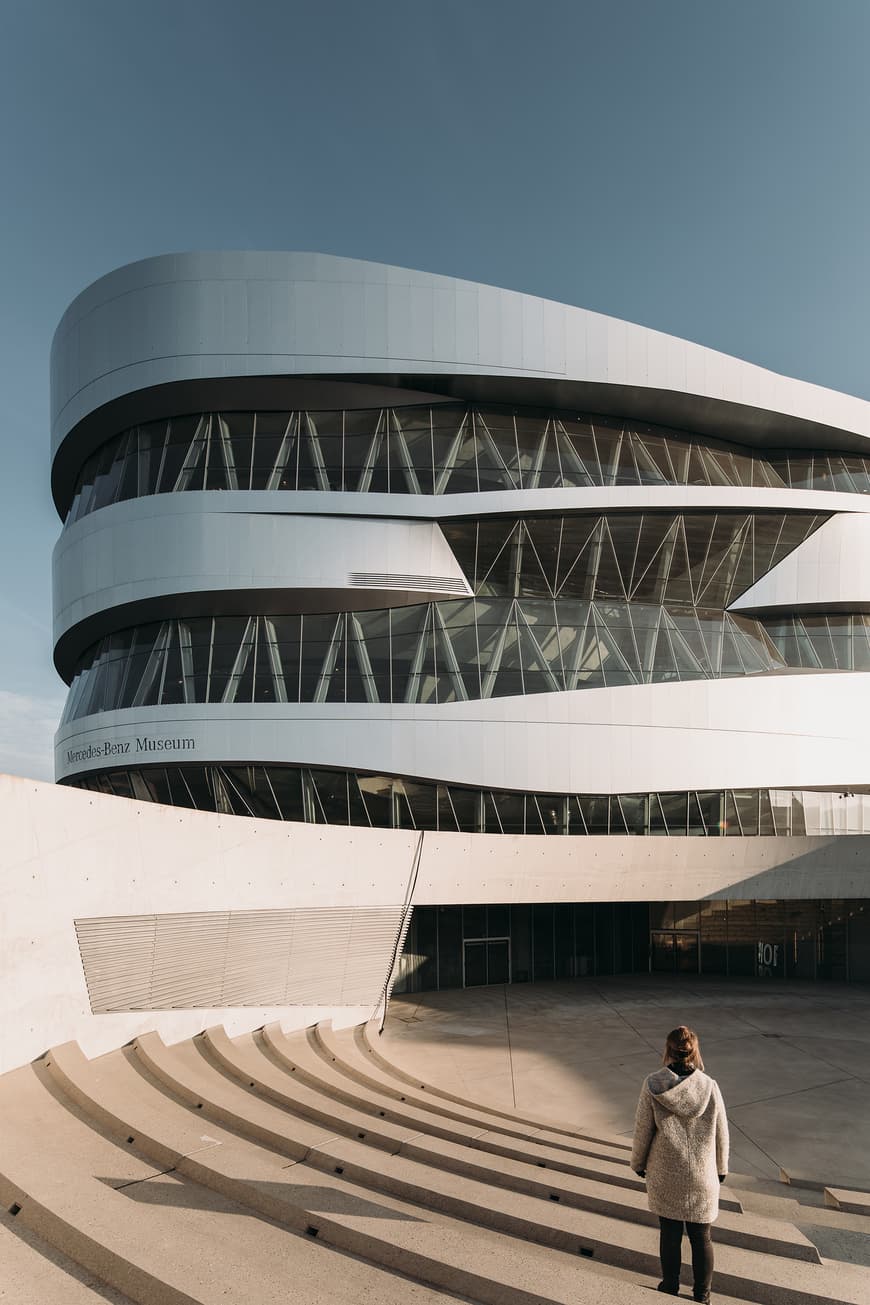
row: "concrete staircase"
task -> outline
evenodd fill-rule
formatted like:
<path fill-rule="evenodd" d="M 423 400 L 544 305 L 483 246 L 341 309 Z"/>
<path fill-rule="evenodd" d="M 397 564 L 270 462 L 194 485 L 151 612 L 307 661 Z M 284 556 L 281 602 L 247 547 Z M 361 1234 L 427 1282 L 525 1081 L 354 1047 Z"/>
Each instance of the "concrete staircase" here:
<path fill-rule="evenodd" d="M 416 1305 L 443 1298 L 497 1305 L 642 1305 L 658 1280 L 657 1222 L 647 1209 L 642 1183 L 630 1172 L 626 1142 L 472 1103 L 391 1065 L 368 1028 L 338 1032 L 325 1025 L 289 1035 L 274 1025 L 232 1040 L 220 1027 L 172 1047 L 150 1032 L 123 1049 L 90 1061 L 73 1042 L 0 1079 L 0 1299 L 20 1302 L 135 1301 L 158 1305 L 293 1301 Z M 746 1212 L 727 1189 L 716 1231 L 715 1299 L 782 1305 L 865 1305 L 870 1298 L 870 1270 L 821 1259 L 812 1241 L 788 1220 Z M 856 1219 L 828 1210 L 828 1220 Z"/>

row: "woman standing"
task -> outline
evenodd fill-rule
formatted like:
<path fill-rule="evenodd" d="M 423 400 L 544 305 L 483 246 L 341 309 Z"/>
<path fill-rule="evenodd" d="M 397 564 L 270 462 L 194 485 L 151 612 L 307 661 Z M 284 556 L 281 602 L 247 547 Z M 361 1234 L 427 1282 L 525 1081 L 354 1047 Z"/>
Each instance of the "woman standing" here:
<path fill-rule="evenodd" d="M 704 1073 L 697 1034 L 683 1025 L 668 1034 L 663 1059 L 663 1068 L 648 1076 L 642 1087 L 637 1109 L 631 1167 L 640 1177 L 646 1177 L 649 1208 L 659 1216 L 662 1279 L 657 1290 L 676 1296 L 679 1292 L 682 1235 L 684 1224 L 691 1244 L 695 1302 L 709 1302 L 713 1271 L 711 1225 L 718 1215 L 719 1189 L 728 1172 L 729 1137 L 725 1110 L 718 1084 Z"/>

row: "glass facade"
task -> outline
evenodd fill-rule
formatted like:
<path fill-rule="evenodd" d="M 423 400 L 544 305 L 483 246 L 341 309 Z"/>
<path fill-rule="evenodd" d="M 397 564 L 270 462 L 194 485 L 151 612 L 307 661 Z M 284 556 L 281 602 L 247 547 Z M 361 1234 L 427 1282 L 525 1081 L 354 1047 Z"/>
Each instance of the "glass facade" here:
<path fill-rule="evenodd" d="M 813 514 L 757 513 L 657 514 L 631 513 L 610 518 L 594 515 L 473 520 L 444 525 L 445 533 L 474 589 L 476 597 L 367 612 L 174 619 L 112 633 L 90 647 L 77 665 L 64 714 L 64 722 L 105 710 L 163 704 L 219 702 L 370 702 L 441 703 L 597 687 L 736 676 L 780 670 L 791 665 L 839 668 L 844 655 L 862 666 L 868 628 L 861 618 L 829 617 L 827 642 L 816 640 L 816 662 L 808 662 L 804 644 L 780 632 L 774 640 L 764 623 L 724 611 L 726 604 L 790 551 L 827 518 Z"/>
<path fill-rule="evenodd" d="M 754 486 L 870 492 L 870 459 L 858 455 L 774 454 L 621 419 L 573 415 L 539 415 L 450 405 L 338 411 L 236 411 L 179 416 L 134 426 L 108 440 L 86 460 L 80 471 L 68 517 L 70 522 L 111 503 L 151 494 L 200 490 L 308 490 L 432 494 L 539 488 L 662 485 Z"/>
<path fill-rule="evenodd" d="M 509 905 L 415 907 L 400 962 L 395 992 L 635 973 L 706 974 L 759 979 L 826 979 L 843 982 L 870 982 L 870 902 L 865 899 L 814 899 L 783 901 L 709 899 L 695 902 L 544 903 Z"/>
<path fill-rule="evenodd" d="M 67 780 L 73 786 L 107 794 L 227 814 L 327 824 L 477 833 L 578 836 L 599 835 L 694 837 L 843 835 L 870 832 L 870 794 L 760 789 L 616 794 L 559 794 L 485 790 L 393 776 L 304 767 L 218 764 L 110 770 Z"/>
<path fill-rule="evenodd" d="M 837 613 L 827 614 L 816 613 L 763 619 L 759 622 L 777 652 L 788 666 L 817 670 L 830 669 L 849 671 L 870 671 L 870 615 Z"/>

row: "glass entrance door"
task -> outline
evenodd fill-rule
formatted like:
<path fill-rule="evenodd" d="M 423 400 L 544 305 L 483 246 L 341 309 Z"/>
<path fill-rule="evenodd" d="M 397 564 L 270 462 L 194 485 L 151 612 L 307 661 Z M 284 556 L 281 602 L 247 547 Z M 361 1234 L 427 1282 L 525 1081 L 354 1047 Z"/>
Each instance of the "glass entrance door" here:
<path fill-rule="evenodd" d="M 498 939 L 473 939 L 464 941 L 463 968 L 463 987 L 510 983 L 510 941 L 508 937 Z"/>
<path fill-rule="evenodd" d="M 661 973 L 686 973 L 697 974 L 699 970 L 699 934 L 695 931 L 675 931 L 652 931 L 651 936 L 651 971 Z"/>

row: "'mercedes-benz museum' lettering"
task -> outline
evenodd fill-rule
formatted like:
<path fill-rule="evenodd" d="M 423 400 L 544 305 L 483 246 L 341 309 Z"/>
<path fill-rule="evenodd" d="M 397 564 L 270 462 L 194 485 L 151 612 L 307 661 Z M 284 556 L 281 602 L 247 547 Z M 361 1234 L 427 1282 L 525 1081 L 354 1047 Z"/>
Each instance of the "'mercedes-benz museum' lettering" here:
<path fill-rule="evenodd" d="M 139 736 L 131 741 L 117 741 L 109 740 L 98 743 L 89 743 L 84 748 L 66 750 L 67 765 L 75 766 L 100 758 L 113 758 L 131 754 L 173 752 L 178 751 L 195 751 L 196 741 L 193 737 L 177 738 L 154 738 Z"/>
<path fill-rule="evenodd" d="M 55 744 L 58 782 L 114 797 L 239 817 L 319 825 L 327 861 L 331 828 L 380 830 L 383 841 L 453 832 L 468 851 L 456 896 L 413 902 L 399 984 L 420 988 L 652 970 L 793 978 L 870 978 L 870 909 L 852 835 L 870 834 L 870 404 L 584 309 L 455 279 L 320 254 L 225 252 L 157 257 L 117 270 L 84 291 L 65 313 L 52 358 L 53 493 L 63 527 L 55 555 L 55 663 L 70 688 Z"/>

